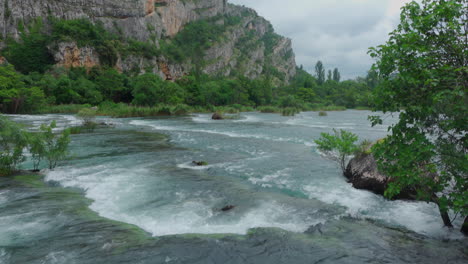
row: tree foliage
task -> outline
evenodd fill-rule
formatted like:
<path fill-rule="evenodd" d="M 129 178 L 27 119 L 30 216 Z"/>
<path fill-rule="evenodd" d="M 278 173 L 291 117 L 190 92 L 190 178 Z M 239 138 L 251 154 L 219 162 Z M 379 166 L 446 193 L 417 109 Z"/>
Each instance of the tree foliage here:
<path fill-rule="evenodd" d="M 8 174 L 12 171 L 16 170 L 19 164 L 25 160 L 23 153 L 23 149 L 27 146 L 28 142 L 27 135 L 23 131 L 21 127 L 15 123 L 11 121 L 5 117 L 0 115 L 0 175 Z"/>
<path fill-rule="evenodd" d="M 320 61 L 318 61 L 315 66 L 315 70 L 317 81 L 318 84 L 321 85 L 325 82 L 325 69 L 322 62 Z"/>
<path fill-rule="evenodd" d="M 26 85 L 23 80 L 23 76 L 15 71 L 12 65 L 0 65 L 0 111 L 13 114 L 31 112 L 35 110 L 41 106 L 45 100 L 45 96 L 43 92 L 39 87 Z"/>
<path fill-rule="evenodd" d="M 42 156 L 48 162 L 48 168 L 52 170 L 56 167 L 58 162 L 65 159 L 68 155 L 68 146 L 70 142 L 70 131 L 67 129 L 60 133 L 54 133 L 53 131 L 56 127 L 56 122 L 54 121 L 49 125 L 42 124 L 40 128 L 40 133 L 35 136 L 39 138 L 42 145 L 40 149 L 41 152 L 37 153 L 38 156 Z"/>
<path fill-rule="evenodd" d="M 358 136 L 350 132 L 343 130 L 338 131 L 334 129 L 334 134 L 325 133 L 321 133 L 321 137 L 313 141 L 318 145 L 318 149 L 324 152 L 333 159 L 339 163 L 340 167 L 344 173 L 346 170 L 346 163 L 347 157 L 351 155 L 356 152 L 360 148 L 355 144 L 358 140 Z"/>
<path fill-rule="evenodd" d="M 7 40 L 8 45 L 4 53 L 9 62 L 15 65 L 17 70 L 25 74 L 32 72 L 38 72 L 42 73 L 51 67 L 54 62 L 53 58 L 47 46 L 50 43 L 49 38 L 43 31 L 43 21 L 39 18 L 35 20 L 26 28 L 21 24 L 19 29 L 20 33 L 20 40 L 16 42 L 13 38 Z"/>
<path fill-rule="evenodd" d="M 61 133 L 54 133 L 53 131 L 56 127 L 55 120 L 49 125 L 42 124 L 39 132 L 29 132 L 16 123 L 3 116 L 0 115 L 0 175 L 7 175 L 19 169 L 19 165 L 27 159 L 23 152 L 27 148 L 30 152 L 34 170 L 38 170 L 42 161 L 47 160 L 49 169 L 56 168 L 57 162 L 67 157 L 68 153 L 68 146 L 70 142 L 70 134 L 69 130 L 65 130 Z"/>
<path fill-rule="evenodd" d="M 468 39 L 467 35 L 468 15 L 468 2 L 461 0 L 423 0 L 421 4 L 415 1 L 408 4 L 402 9 L 400 26 L 390 34 L 390 38 L 385 44 L 370 50 L 370 54 L 378 60 L 375 66 L 375 70 L 382 80 L 375 93 L 375 103 L 377 108 L 387 112 L 400 112 L 399 122 L 390 127 L 391 134 L 377 149 L 376 153 L 380 163 L 380 167 L 393 178 L 385 195 L 392 197 L 406 187 L 416 187 L 422 199 L 436 201 L 443 211 L 451 209 L 463 215 L 468 215 L 468 120 L 467 113 L 468 101 L 466 95 L 468 87 Z M 382 123 L 378 117 L 372 117 L 373 124 Z M 438 177 L 424 177 L 428 173 L 436 173 Z"/>

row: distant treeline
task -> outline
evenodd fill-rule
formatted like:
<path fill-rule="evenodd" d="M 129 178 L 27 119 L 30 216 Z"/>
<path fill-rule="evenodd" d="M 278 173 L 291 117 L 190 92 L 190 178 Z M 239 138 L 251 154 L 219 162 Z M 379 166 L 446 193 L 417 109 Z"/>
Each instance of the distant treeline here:
<path fill-rule="evenodd" d="M 209 109 L 214 106 L 240 105 L 250 107 L 269 106 L 307 110 L 337 106 L 349 108 L 370 107 L 371 92 L 377 83 L 375 75 L 371 73 L 365 78 L 359 78 L 355 80 L 341 81 L 339 70 L 329 71 L 327 79 L 321 62 L 317 63 L 315 77 L 306 72 L 301 67 L 297 69 L 297 74 L 289 85 L 278 85 L 274 75 L 264 75 L 254 81 L 241 75 L 227 77 L 209 76 L 195 70 L 189 75 L 175 81 L 164 81 L 157 75 L 150 73 L 141 74 L 137 71 L 121 73 L 111 66 L 115 64 L 116 54 L 128 54 L 139 53 L 144 56 L 156 56 L 162 52 L 170 58 L 180 60 L 193 54 L 185 54 L 181 51 L 202 49 L 223 30 L 204 21 L 189 26 L 169 44 L 163 44 L 159 50 L 154 44 L 119 38 L 118 34 L 111 34 L 102 27 L 83 20 L 51 20 L 52 34 L 44 34 L 42 23 L 39 19 L 27 27 L 20 25 L 20 40 L 6 39 L 7 46 L 0 55 L 5 57 L 10 64 L 0 66 L 0 111 L 6 113 L 34 113 L 48 105 L 80 104 L 99 105 L 105 102 L 121 103 L 137 106 L 153 107 L 159 105 L 182 105 L 203 107 Z M 81 68 L 66 69 L 55 66 L 48 47 L 57 41 L 77 40 L 78 45 L 90 45 L 96 48 L 100 56 L 101 66 L 89 69 Z M 223 27 L 227 27 L 239 22 L 231 18 Z M 194 35 L 193 31 L 203 33 Z M 188 43 L 192 43 L 190 47 L 185 47 Z"/>

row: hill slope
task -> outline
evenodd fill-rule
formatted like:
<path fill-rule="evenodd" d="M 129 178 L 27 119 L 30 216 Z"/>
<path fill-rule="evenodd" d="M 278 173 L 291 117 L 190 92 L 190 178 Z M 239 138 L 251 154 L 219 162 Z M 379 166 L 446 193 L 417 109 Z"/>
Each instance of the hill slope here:
<path fill-rule="evenodd" d="M 21 35 L 31 31 L 34 24 L 44 24 L 40 30 L 51 37 L 46 46 L 54 64 L 67 67 L 106 65 L 114 67 L 123 72 L 153 72 L 165 79 L 177 79 L 193 71 L 199 71 L 214 76 L 237 76 L 242 75 L 254 79 L 264 75 L 269 75 L 279 83 L 288 83 L 295 74 L 296 66 L 290 40 L 275 34 L 270 23 L 260 16 L 253 10 L 229 4 L 225 0 L 62 0 L 0 0 L 0 31 L 2 35 L 0 47 L 6 47 L 9 39 L 21 40 Z M 96 32 L 95 36 L 89 35 L 90 31 Z"/>

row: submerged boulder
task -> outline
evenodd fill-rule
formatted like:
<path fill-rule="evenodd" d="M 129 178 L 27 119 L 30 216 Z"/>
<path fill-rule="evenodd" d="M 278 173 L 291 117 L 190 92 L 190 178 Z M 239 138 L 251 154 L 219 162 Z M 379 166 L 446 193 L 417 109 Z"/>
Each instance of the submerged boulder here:
<path fill-rule="evenodd" d="M 375 159 L 372 154 L 363 153 L 353 158 L 348 164 L 344 175 L 353 186 L 354 188 L 358 189 L 362 189 L 371 191 L 377 194 L 383 195 L 386 189 L 388 184 L 391 180 L 389 177 L 383 174 L 378 171 L 377 163 Z M 404 189 L 399 195 L 394 198 L 397 199 L 401 199 L 416 200 L 416 192 L 411 189 Z"/>
<path fill-rule="evenodd" d="M 235 208 L 237 206 L 232 205 L 228 205 L 224 207 L 221 209 L 221 211 L 226 212 L 231 210 Z"/>
<path fill-rule="evenodd" d="M 207 166 L 208 164 L 207 162 L 203 161 L 192 161 L 192 164 L 195 166 Z"/>
<path fill-rule="evenodd" d="M 214 113 L 212 116 L 212 119 L 215 120 L 223 120 L 224 118 L 222 114 L 218 113 Z"/>

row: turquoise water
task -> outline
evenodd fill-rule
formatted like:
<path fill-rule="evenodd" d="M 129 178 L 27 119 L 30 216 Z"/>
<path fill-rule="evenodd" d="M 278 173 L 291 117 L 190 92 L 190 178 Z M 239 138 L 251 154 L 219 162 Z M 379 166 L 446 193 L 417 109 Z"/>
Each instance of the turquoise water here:
<path fill-rule="evenodd" d="M 274 114 L 243 113 L 240 120 L 213 121 L 205 114 L 174 118 L 140 119 L 101 119 L 116 125 L 112 128 L 101 128 L 92 133 L 73 135 L 71 147 L 73 158 L 53 171 L 44 171 L 44 180 L 34 181 L 11 178 L 0 179 L 0 263 L 364 263 L 467 263 L 468 243 L 459 233 L 444 228 L 435 205 L 420 202 L 388 201 L 372 193 L 352 188 L 342 176 L 336 164 L 324 157 L 315 147 L 313 141 L 322 132 L 331 132 L 332 128 L 346 129 L 357 134 L 363 139 L 376 140 L 387 135 L 386 126 L 372 128 L 367 120 L 368 111 L 329 112 L 328 117 L 319 117 L 316 112 L 301 113 L 295 117 L 284 117 Z M 81 123 L 72 115 L 45 115 L 41 116 L 14 116 L 10 117 L 35 129 L 42 123 L 56 119 L 60 128 Z M 209 162 L 207 167 L 191 167 L 193 160 Z M 226 212 L 219 210 L 227 205 L 236 205 L 233 210 Z M 394 117 L 386 115 L 386 125 L 396 121 Z"/>

